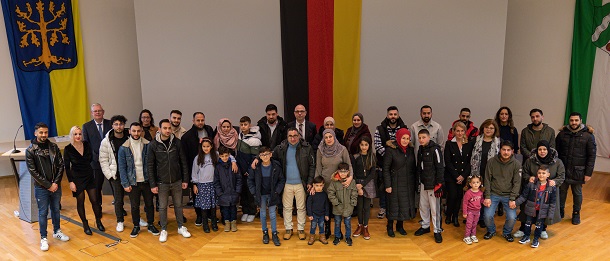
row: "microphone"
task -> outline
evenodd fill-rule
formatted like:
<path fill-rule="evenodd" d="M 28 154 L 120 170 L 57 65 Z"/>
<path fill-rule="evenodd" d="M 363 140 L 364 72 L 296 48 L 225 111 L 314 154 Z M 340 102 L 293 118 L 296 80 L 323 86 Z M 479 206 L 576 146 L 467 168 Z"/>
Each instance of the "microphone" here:
<path fill-rule="evenodd" d="M 16 144 L 16 140 L 19 130 L 23 127 L 23 123 L 18 129 L 15 136 L 14 140 L 13 144 L 14 142 L 14 150 L 10 153 L 19 153 L 22 151 L 18 150 L 17 151 Z"/>

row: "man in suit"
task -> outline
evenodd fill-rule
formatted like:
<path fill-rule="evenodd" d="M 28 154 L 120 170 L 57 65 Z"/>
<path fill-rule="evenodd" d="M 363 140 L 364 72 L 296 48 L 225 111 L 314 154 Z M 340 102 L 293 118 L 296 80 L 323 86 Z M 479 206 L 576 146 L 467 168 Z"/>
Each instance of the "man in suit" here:
<path fill-rule="evenodd" d="M 309 143 L 311 143 L 316 135 L 317 130 L 316 125 L 312 122 L 305 120 L 307 113 L 306 108 L 300 104 L 295 107 L 294 114 L 296 120 L 288 123 L 287 128 L 294 127 L 297 129 L 300 135 L 303 139 Z"/>
<path fill-rule="evenodd" d="M 110 120 L 104 118 L 104 110 L 101 104 L 95 102 L 91 107 L 91 114 L 93 119 L 82 126 L 83 137 L 85 141 L 89 142 L 92 150 L 92 156 L 93 154 L 91 165 L 93 169 L 98 201 L 99 204 L 102 205 L 102 188 L 105 178 L 102 172 L 99 160 L 99 149 L 102 140 L 105 136 L 112 128 Z"/>

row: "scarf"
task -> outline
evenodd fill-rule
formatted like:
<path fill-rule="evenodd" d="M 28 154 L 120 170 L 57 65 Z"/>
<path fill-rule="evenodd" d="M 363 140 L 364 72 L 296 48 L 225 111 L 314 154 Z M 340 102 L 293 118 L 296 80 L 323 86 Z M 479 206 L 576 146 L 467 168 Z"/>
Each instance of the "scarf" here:
<path fill-rule="evenodd" d="M 238 135 L 237 131 L 233 128 L 231 123 L 229 119 L 227 118 L 224 118 L 220 119 L 217 126 L 217 130 L 218 130 L 216 135 L 214 138 L 214 143 L 216 147 L 217 148 L 219 148 L 221 144 L 222 145 L 230 149 L 235 150 L 236 147 L 238 142 Z M 231 124 L 231 128 L 228 134 L 223 133 L 222 128 L 222 122 L 227 121 Z"/>
<path fill-rule="evenodd" d="M 540 140 L 537 144 L 535 153 L 532 154 L 536 155 L 536 157 L 539 162 L 543 164 L 549 165 L 553 160 L 553 158 L 551 154 L 551 149 L 548 141 L 544 140 Z M 547 151 L 547 155 L 543 158 L 539 156 L 537 151 L 539 147 L 540 147 L 542 146 L 546 147 Z"/>
<path fill-rule="evenodd" d="M 471 163 L 471 176 L 481 176 L 480 164 L 482 159 L 482 153 L 483 135 L 477 136 L 472 154 Z M 494 156 L 498 155 L 500 147 L 500 139 L 497 137 L 493 137 L 490 148 L 487 157 L 488 160 Z"/>
<path fill-rule="evenodd" d="M 405 135 L 409 135 L 410 138 L 411 136 L 411 135 L 410 131 L 406 128 L 402 128 L 398 130 L 396 134 L 396 140 L 398 147 L 403 151 L 401 152 L 406 153 L 406 150 L 408 146 L 403 146 L 401 142 L 402 137 Z"/>
<path fill-rule="evenodd" d="M 345 146 L 340 145 L 336 137 L 336 135 L 333 129 L 325 129 L 322 134 L 322 140 L 319 146 L 321 148 L 321 152 L 324 157 L 334 157 L 340 154 Z M 329 133 L 333 136 L 334 140 L 333 144 L 329 146 L 325 143 L 324 136 L 328 133 Z M 331 117 L 326 117 L 329 118 Z"/>

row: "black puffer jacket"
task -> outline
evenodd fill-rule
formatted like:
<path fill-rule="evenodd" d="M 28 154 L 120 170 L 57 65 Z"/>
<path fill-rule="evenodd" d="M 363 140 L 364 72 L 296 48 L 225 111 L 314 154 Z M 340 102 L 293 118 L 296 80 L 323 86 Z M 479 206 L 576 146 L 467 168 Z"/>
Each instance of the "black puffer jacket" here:
<path fill-rule="evenodd" d="M 219 160 L 215 167 L 214 172 L 214 184 L 215 192 L 218 198 L 218 206 L 226 206 L 237 205 L 242 188 L 242 178 L 240 173 L 234 173 L 231 169 L 231 162 L 223 162 Z"/>
<path fill-rule="evenodd" d="M 537 179 L 535 183 L 528 183 L 525 187 L 521 194 L 516 201 L 516 205 L 520 205 L 526 201 L 526 204 L 524 210 L 526 215 L 532 217 L 536 216 L 536 208 L 537 195 L 539 191 L 540 183 Z M 556 197 L 557 190 L 557 186 L 551 186 L 547 184 L 545 191 L 543 192 L 542 199 L 540 202 L 539 212 L 537 217 L 540 219 L 545 219 L 554 216 L 555 212 L 557 195 Z"/>
<path fill-rule="evenodd" d="M 27 168 L 35 181 L 35 186 L 41 187 L 47 189 L 51 187 L 53 183 L 61 186 L 61 181 L 63 176 L 64 164 L 61 153 L 57 145 L 47 140 L 46 142 L 49 148 L 48 156 L 41 147 L 36 138 L 34 138 L 29 146 L 25 151 Z M 42 159 L 47 157 L 50 159 Z"/>
<path fill-rule="evenodd" d="M 587 176 L 592 176 L 594 168 L 596 156 L 596 142 L 593 133 L 594 131 L 592 127 L 582 125 L 580 130 L 576 132 L 572 132 L 568 126 L 564 126 L 560 131 L 556 138 L 556 144 L 559 157 L 563 162 L 565 166 L 566 175 L 565 176 L 565 182 L 569 184 L 585 184 L 584 177 Z"/>
<path fill-rule="evenodd" d="M 315 170 L 316 166 L 313 148 L 305 140 L 300 140 L 297 145 L 296 152 L 296 161 L 299 172 L 304 189 L 306 189 L 307 185 L 313 183 L 313 179 L 315 174 Z M 278 161 L 282 169 L 282 173 L 286 174 L 286 157 L 288 148 L 290 145 L 287 140 L 283 140 L 273 151 L 273 159 Z"/>
<path fill-rule="evenodd" d="M 275 206 L 282 203 L 281 195 L 283 189 L 285 185 L 285 178 L 280 164 L 277 160 L 272 160 L 271 179 L 271 186 L 270 186 L 272 190 L 270 200 L 268 206 Z M 263 178 L 262 175 L 262 162 L 259 162 L 256 167 L 256 169 L 251 169 L 247 172 L 251 173 L 248 177 L 248 183 L 247 181 L 248 188 L 251 194 L 254 195 L 255 201 L 258 206 L 261 206 L 261 195 Z"/>
<path fill-rule="evenodd" d="M 409 146 L 405 154 L 399 147 L 393 148 L 387 147 L 384 157 L 383 170 L 383 175 L 385 188 L 392 188 L 392 192 L 387 194 L 387 210 L 386 215 L 389 220 L 408 220 L 416 217 L 416 207 L 415 196 L 417 188 L 417 184 L 414 148 Z"/>
<path fill-rule="evenodd" d="M 149 144 L 148 149 L 147 164 L 149 176 L 149 181 L 151 188 L 157 187 L 160 184 L 170 184 L 179 181 L 185 183 L 189 181 L 189 171 L 187 168 L 186 158 L 181 147 L 181 141 L 172 134 L 171 133 L 169 145 L 168 147 L 162 142 L 160 133 L 157 132 L 156 139 Z"/>
<path fill-rule="evenodd" d="M 420 145 L 418 152 L 417 163 L 417 175 L 424 186 L 424 190 L 433 190 L 436 184 L 444 184 L 444 161 L 443 156 L 440 145 L 436 144 L 434 141 L 430 140 L 428 144 L 425 146 Z"/>
<path fill-rule="evenodd" d="M 271 130 L 267 123 L 267 119 L 264 115 L 257 123 L 257 127 L 258 125 L 260 129 L 261 139 L 262 145 L 273 149 L 283 141 L 286 137 L 287 124 L 281 116 L 277 116 L 277 124 L 275 130 L 271 136 Z"/>

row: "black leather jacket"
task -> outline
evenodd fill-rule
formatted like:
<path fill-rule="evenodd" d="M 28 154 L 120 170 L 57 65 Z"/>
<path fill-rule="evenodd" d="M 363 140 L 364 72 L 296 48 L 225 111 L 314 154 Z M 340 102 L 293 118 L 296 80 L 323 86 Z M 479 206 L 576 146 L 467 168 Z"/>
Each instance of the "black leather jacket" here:
<path fill-rule="evenodd" d="M 301 139 L 297 145 L 296 152 L 296 161 L 300 174 L 302 183 L 305 189 L 307 185 L 312 184 L 315 173 L 316 164 L 313 149 L 310 144 Z M 273 159 L 278 161 L 282 167 L 283 173 L 286 177 L 286 157 L 289 144 L 288 140 L 284 140 L 277 146 L 275 148 L 273 152 Z"/>
<path fill-rule="evenodd" d="M 147 165 L 149 176 L 149 181 L 151 188 L 156 187 L 160 184 L 170 184 L 179 181 L 183 183 L 190 181 L 185 154 L 181 148 L 181 141 L 172 134 L 170 138 L 169 146 L 166 146 L 161 140 L 160 133 L 158 133 L 155 140 L 150 143 L 148 147 Z"/>
<path fill-rule="evenodd" d="M 45 155 L 44 150 L 40 148 L 39 142 L 34 138 L 32 142 L 25 152 L 27 168 L 36 182 L 35 185 L 46 189 L 51 187 L 53 183 L 60 185 L 63 176 L 64 166 L 61 153 L 57 145 L 54 143 L 47 140 L 49 147 L 49 155 Z M 50 167 L 42 158 L 45 157 L 49 157 L 51 162 Z"/>

